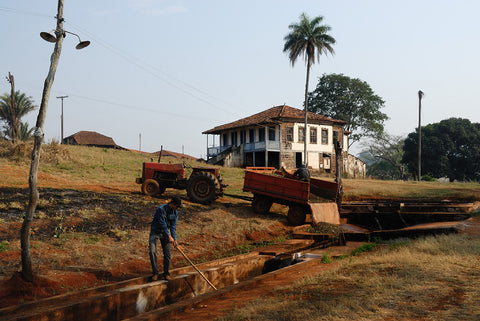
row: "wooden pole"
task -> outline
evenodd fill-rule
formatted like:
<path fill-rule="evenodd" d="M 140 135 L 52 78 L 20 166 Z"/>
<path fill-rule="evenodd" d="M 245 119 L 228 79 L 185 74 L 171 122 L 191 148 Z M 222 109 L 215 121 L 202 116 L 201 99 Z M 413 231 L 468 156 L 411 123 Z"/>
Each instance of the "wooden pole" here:
<path fill-rule="evenodd" d="M 32 154 L 32 158 L 29 177 L 29 200 L 26 214 L 21 229 L 21 256 L 22 264 L 21 277 L 26 281 L 33 282 L 33 277 L 32 262 L 30 252 L 30 227 L 39 197 L 37 187 L 37 176 L 42 142 L 44 137 L 43 128 L 47 110 L 49 98 L 59 60 L 63 42 L 64 35 L 63 30 L 63 12 L 64 0 L 59 0 L 58 5 L 56 35 L 56 42 L 54 50 L 51 56 L 49 71 L 44 83 L 44 87 L 42 95 L 42 99 L 36 123 L 34 137 L 34 144 Z"/>
<path fill-rule="evenodd" d="M 178 245 L 176 248 L 185 258 L 192 266 L 205 280 L 214 290 L 218 290 L 217 289 L 206 277 L 194 264 L 186 255 L 181 249 Z"/>

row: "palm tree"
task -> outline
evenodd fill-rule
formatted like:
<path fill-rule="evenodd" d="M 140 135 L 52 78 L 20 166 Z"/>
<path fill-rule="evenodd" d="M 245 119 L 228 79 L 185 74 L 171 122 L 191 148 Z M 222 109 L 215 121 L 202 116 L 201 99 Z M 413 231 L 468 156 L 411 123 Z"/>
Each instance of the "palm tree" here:
<path fill-rule="evenodd" d="M 29 126 L 28 122 L 20 122 L 20 126 L 19 135 L 20 140 L 24 142 L 30 140 L 33 136 L 33 132 L 34 128 Z"/>
<path fill-rule="evenodd" d="M 16 91 L 14 97 L 14 103 L 12 107 L 12 102 L 11 95 L 7 94 L 0 96 L 0 120 L 4 121 L 5 132 L 5 136 L 9 138 L 13 141 L 17 141 L 21 140 L 21 123 L 20 119 L 27 114 L 32 111 L 36 109 L 33 99 L 25 94 L 18 91 Z"/>
<path fill-rule="evenodd" d="M 291 24 L 287 27 L 292 31 L 284 37 L 285 42 L 283 51 L 288 53 L 290 61 L 293 67 L 298 57 L 304 56 L 307 67 L 306 83 L 305 88 L 305 116 L 304 139 L 304 163 L 307 164 L 307 131 L 308 91 L 308 87 L 311 65 L 320 60 L 320 55 L 329 53 L 334 54 L 334 50 L 332 45 L 336 43 L 335 39 L 326 33 L 332 29 L 327 25 L 321 25 L 324 16 L 315 17 L 311 21 L 305 13 L 300 14 L 300 22 Z"/>

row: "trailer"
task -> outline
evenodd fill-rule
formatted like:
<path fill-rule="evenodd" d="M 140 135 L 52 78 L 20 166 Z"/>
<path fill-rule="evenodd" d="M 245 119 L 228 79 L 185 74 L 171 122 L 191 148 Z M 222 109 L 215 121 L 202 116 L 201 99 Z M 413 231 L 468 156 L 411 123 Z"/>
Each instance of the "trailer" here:
<path fill-rule="evenodd" d="M 287 219 L 289 223 L 296 226 L 304 224 L 308 215 L 311 215 L 311 219 L 313 223 L 324 222 L 340 225 L 340 217 L 337 204 L 335 203 L 339 188 L 339 184 L 315 178 L 311 178 L 309 182 L 303 181 L 293 178 L 294 176 L 284 171 L 282 172 L 277 171 L 273 168 L 247 168 L 245 174 L 243 191 L 249 192 L 253 193 L 252 207 L 254 212 L 260 214 L 267 214 L 273 203 L 285 205 L 289 207 Z"/>

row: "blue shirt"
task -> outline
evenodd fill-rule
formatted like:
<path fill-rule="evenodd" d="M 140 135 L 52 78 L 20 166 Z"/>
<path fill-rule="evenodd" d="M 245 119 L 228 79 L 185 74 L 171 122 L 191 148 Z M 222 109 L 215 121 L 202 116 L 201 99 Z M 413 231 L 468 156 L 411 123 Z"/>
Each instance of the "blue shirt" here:
<path fill-rule="evenodd" d="M 176 230 L 178 215 L 177 209 L 170 209 L 169 204 L 165 204 L 158 207 L 155 212 L 153 219 L 151 223 L 151 232 L 157 234 L 164 233 L 167 235 L 171 235 L 175 241 L 177 239 Z"/>

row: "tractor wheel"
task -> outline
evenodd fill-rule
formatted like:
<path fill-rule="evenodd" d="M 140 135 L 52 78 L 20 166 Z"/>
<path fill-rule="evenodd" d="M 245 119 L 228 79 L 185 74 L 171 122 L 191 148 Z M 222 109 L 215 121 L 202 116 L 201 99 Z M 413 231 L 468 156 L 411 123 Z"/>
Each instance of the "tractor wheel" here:
<path fill-rule="evenodd" d="M 190 176 L 187 185 L 187 194 L 190 199 L 194 202 L 205 204 L 209 204 L 217 198 L 220 193 L 220 185 L 216 177 L 212 173 L 206 172 L 196 172 Z"/>
<path fill-rule="evenodd" d="M 160 189 L 159 185 L 157 181 L 153 179 L 148 179 L 144 181 L 144 182 L 141 189 L 143 194 L 145 194 L 149 196 L 154 196 L 158 194 L 160 190 Z"/>
<path fill-rule="evenodd" d="M 287 219 L 290 224 L 296 226 L 302 225 L 305 221 L 306 217 L 306 211 L 304 207 L 297 205 L 291 205 L 288 212 Z"/>
<path fill-rule="evenodd" d="M 217 179 L 219 183 L 220 193 L 219 191 L 219 196 L 223 195 L 223 192 L 226 186 L 223 178 L 220 174 L 219 176 L 218 174 Z"/>
<path fill-rule="evenodd" d="M 252 203 L 252 207 L 254 212 L 258 214 L 262 214 L 264 215 L 268 213 L 273 203 L 269 198 L 261 195 L 255 194 Z"/>

